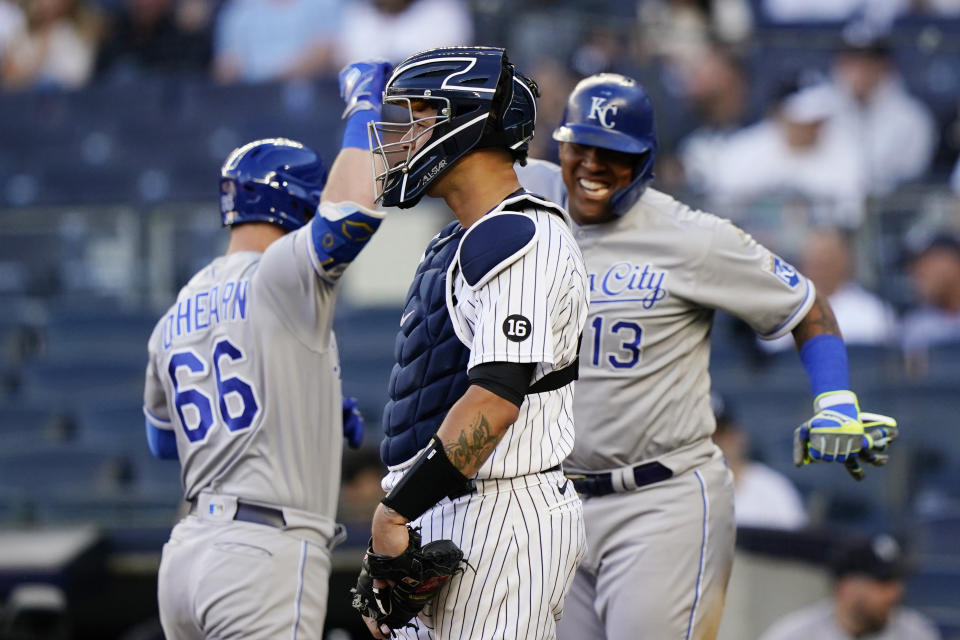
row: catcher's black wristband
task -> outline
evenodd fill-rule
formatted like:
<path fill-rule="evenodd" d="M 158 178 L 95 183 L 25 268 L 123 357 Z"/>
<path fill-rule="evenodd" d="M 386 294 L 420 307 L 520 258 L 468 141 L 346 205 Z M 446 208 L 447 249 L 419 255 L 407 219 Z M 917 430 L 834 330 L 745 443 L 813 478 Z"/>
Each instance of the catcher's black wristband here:
<path fill-rule="evenodd" d="M 431 442 L 393 489 L 381 502 L 385 505 L 393 509 L 408 520 L 415 520 L 444 497 L 455 498 L 474 491 L 474 483 L 463 475 L 450 461 L 446 455 L 442 443 L 438 437 L 434 436 Z"/>

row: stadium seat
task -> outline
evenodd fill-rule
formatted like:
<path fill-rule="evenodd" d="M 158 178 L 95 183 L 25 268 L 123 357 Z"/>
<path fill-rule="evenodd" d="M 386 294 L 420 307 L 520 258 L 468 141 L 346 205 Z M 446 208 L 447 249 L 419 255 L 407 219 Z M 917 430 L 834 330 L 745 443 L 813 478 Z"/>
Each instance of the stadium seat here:
<path fill-rule="evenodd" d="M 960 508 L 955 508 L 941 513 L 918 517 L 914 521 L 915 538 L 919 550 L 926 555 L 947 556 L 953 556 L 960 570 Z"/>
<path fill-rule="evenodd" d="M 394 346 L 399 326 L 400 309 L 392 307 L 372 308 L 345 309 L 337 313 L 334 323 L 341 365 L 341 376 L 344 395 L 357 396 L 361 411 L 370 429 L 378 430 L 382 410 L 387 400 L 388 381 L 394 362 Z"/>
<path fill-rule="evenodd" d="M 960 382 L 960 342 L 949 342 L 934 345 L 930 347 L 927 353 L 926 372 L 925 380 L 935 384 L 939 382 L 951 382 L 955 384 Z"/>
<path fill-rule="evenodd" d="M 56 525 L 92 523 L 107 527 L 144 526 L 164 527 L 173 524 L 180 502 L 178 494 L 147 494 L 115 491 L 96 494 L 75 491 L 71 492 L 43 493 L 32 497 L 31 514 L 35 522 L 47 525 Z"/>
<path fill-rule="evenodd" d="M 28 446 L 61 442 L 72 438 L 72 431 L 69 416 L 48 406 L 32 404 L 13 403 L 0 406 L 0 451 Z"/>
<path fill-rule="evenodd" d="M 76 414 L 76 441 L 81 446 L 92 448 L 100 448 L 119 455 L 140 456 L 148 449 L 144 431 L 145 418 L 142 409 L 142 401 L 138 398 L 129 398 L 122 401 L 106 402 L 80 408 Z"/>
<path fill-rule="evenodd" d="M 919 384 L 897 384 L 886 387 L 885 394 L 889 411 L 900 423 L 900 437 L 902 441 L 930 445 L 955 460 L 960 459 L 960 442 L 951 437 L 943 437 L 946 430 L 951 430 L 960 411 L 960 394 L 958 394 L 957 378 L 930 378 Z"/>
<path fill-rule="evenodd" d="M 183 495 L 180 481 L 181 473 L 181 468 L 177 460 L 171 460 L 159 459 L 152 456 L 144 444 L 144 450 L 131 456 L 132 485 L 139 491 L 148 495 L 160 495 L 170 498 L 182 499 Z"/>
<path fill-rule="evenodd" d="M 955 563 L 945 563 L 943 559 L 933 558 L 921 559 L 921 564 L 917 569 L 914 574 L 909 577 L 906 584 L 905 603 L 914 606 L 921 607 L 926 610 L 934 610 L 960 612 L 960 602 L 957 597 L 960 592 L 960 567 Z"/>
<path fill-rule="evenodd" d="M 896 49 L 894 57 L 909 90 L 930 106 L 939 120 L 955 112 L 957 97 L 960 92 L 960 71 L 957 64 L 958 52 L 955 48 L 951 50 L 945 47 L 939 50 L 924 50 L 915 46 L 903 46 Z M 960 34 L 955 31 L 949 37 L 958 38 Z"/>
<path fill-rule="evenodd" d="M 158 317 L 144 315 L 115 313 L 93 320 L 85 321 L 82 317 L 53 320 L 43 331 L 44 358 L 60 362 L 107 361 L 134 366 L 145 367 L 147 360 L 147 343 Z"/>
<path fill-rule="evenodd" d="M 64 256 L 64 247 L 62 237 L 54 230 L 49 229 L 44 231 L 0 234 L 0 254 L 4 263 L 12 263 L 22 265 L 24 272 L 24 280 L 19 292 L 31 295 L 49 295 L 59 291 L 61 280 L 60 268 L 62 263 L 58 260 L 51 260 L 50 256 Z"/>
<path fill-rule="evenodd" d="M 11 488 L 4 488 L 0 487 L 0 527 L 13 526 L 31 518 L 31 512 L 27 496 L 24 491 Z"/>
<path fill-rule="evenodd" d="M 31 492 L 48 492 L 76 490 L 96 491 L 116 488 L 125 484 L 129 478 L 128 464 L 122 459 L 99 450 L 86 450 L 70 445 L 56 445 L 58 446 L 33 447 L 22 449 L 7 449 L 0 453 L 0 488 L 10 488 Z"/>
<path fill-rule="evenodd" d="M 28 402 L 46 403 L 56 408 L 73 408 L 105 401 L 110 402 L 120 398 L 137 398 L 142 396 L 144 363 L 137 365 L 93 360 L 74 363 L 40 360 L 24 365 L 22 396 Z"/>

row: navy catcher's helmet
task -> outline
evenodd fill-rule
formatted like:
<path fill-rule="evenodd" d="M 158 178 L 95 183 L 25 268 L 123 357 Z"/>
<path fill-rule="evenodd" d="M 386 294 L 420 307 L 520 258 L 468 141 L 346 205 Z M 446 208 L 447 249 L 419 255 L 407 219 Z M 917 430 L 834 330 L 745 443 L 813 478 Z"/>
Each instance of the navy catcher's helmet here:
<path fill-rule="evenodd" d="M 630 77 L 612 73 L 601 73 L 586 78 L 579 82 L 569 96 L 561 125 L 554 131 L 553 138 L 558 141 L 603 148 L 638 155 L 632 182 L 611 197 L 610 208 L 617 216 L 625 213 L 641 195 L 653 177 L 653 167 L 658 145 L 655 130 L 652 104 L 643 87 Z"/>
<path fill-rule="evenodd" d="M 500 147 L 509 149 L 517 161 L 525 162 L 528 144 L 533 135 L 538 89 L 535 83 L 515 70 L 502 49 L 490 47 L 447 47 L 425 51 L 409 57 L 397 66 L 384 91 L 384 105 L 399 105 L 407 111 L 409 118 L 402 122 L 377 122 L 372 125 L 375 188 L 378 202 L 385 206 L 413 207 L 420 200 L 429 184 L 470 151 L 481 148 Z M 411 101 L 426 101 L 438 111 L 437 115 L 414 122 L 411 110 Z"/>
<path fill-rule="evenodd" d="M 255 141 L 234 150 L 222 166 L 220 184 L 220 204 L 222 224 L 228 226 L 249 222 L 265 222 L 277 225 L 287 231 L 296 230 L 308 222 L 315 214 L 326 179 L 326 168 L 321 158 L 312 150 L 293 140 L 274 138 Z"/>

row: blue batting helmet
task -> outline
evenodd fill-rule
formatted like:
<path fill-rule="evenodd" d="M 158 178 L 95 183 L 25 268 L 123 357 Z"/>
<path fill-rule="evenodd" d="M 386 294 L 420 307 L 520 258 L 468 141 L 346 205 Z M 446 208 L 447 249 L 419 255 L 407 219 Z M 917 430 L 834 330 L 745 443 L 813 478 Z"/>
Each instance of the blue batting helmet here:
<path fill-rule="evenodd" d="M 316 152 L 293 140 L 274 138 L 255 141 L 234 150 L 222 166 L 220 184 L 220 204 L 222 224 L 228 226 L 249 222 L 268 222 L 289 231 L 296 230 L 308 222 L 315 214 L 326 179 L 326 167 Z"/>
<path fill-rule="evenodd" d="M 653 167 L 658 145 L 655 130 L 652 104 L 643 87 L 630 77 L 612 73 L 601 73 L 586 78 L 579 82 L 568 98 L 561 125 L 554 131 L 553 138 L 558 141 L 609 149 L 638 156 L 632 182 L 610 198 L 610 209 L 619 216 L 625 213 L 641 195 L 653 177 Z"/>
<path fill-rule="evenodd" d="M 374 177 L 378 201 L 385 206 L 411 207 L 418 203 L 429 185 L 465 154 L 479 148 L 502 147 L 510 150 L 516 160 L 525 162 L 528 144 L 533 135 L 538 89 L 535 83 L 518 72 L 508 60 L 504 49 L 489 47 L 447 47 L 425 51 L 409 57 L 397 66 L 384 91 L 384 105 L 399 105 L 410 111 L 412 101 L 425 101 L 437 109 L 437 115 L 414 121 L 412 111 L 409 120 L 402 122 L 378 122 L 373 124 Z"/>

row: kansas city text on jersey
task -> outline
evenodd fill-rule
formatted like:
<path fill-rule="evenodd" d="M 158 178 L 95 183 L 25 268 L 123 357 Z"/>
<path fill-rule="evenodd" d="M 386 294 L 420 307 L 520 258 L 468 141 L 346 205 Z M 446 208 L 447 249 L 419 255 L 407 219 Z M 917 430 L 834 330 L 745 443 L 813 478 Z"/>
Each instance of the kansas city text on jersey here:
<path fill-rule="evenodd" d="M 591 295 L 590 303 L 597 303 L 618 301 L 641 302 L 644 309 L 648 309 L 667 296 L 667 290 L 663 287 L 667 273 L 653 269 L 650 264 L 636 264 L 623 260 L 612 265 L 601 274 L 589 273 L 589 283 Z"/>

